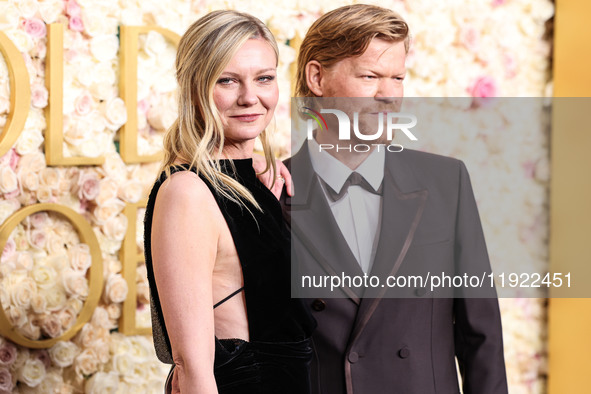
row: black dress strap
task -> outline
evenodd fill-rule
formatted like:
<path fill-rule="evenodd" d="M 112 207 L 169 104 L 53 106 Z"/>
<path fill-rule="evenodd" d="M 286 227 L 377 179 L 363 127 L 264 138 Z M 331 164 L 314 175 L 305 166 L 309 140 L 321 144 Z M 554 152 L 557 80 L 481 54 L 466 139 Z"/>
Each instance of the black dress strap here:
<path fill-rule="evenodd" d="M 240 288 L 229 295 L 217 303 L 213 306 L 214 309 L 228 300 L 234 296 L 242 291 L 243 291 L 244 287 L 242 287 Z"/>

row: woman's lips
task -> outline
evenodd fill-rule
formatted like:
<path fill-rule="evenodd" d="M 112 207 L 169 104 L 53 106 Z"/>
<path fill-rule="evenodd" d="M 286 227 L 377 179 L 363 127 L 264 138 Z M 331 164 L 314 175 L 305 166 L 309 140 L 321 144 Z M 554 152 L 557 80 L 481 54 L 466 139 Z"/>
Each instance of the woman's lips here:
<path fill-rule="evenodd" d="M 242 115 L 238 115 L 232 116 L 230 117 L 239 121 L 246 122 L 252 122 L 256 120 L 263 115 L 260 114 L 246 114 Z"/>

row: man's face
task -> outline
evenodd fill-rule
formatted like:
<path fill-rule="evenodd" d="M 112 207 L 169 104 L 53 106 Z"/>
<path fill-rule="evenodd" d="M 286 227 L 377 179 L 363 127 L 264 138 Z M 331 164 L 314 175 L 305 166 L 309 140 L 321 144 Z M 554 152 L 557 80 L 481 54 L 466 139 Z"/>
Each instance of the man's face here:
<path fill-rule="evenodd" d="M 405 62 L 406 55 L 404 42 L 392 42 L 377 38 L 373 38 L 367 49 L 361 56 L 345 58 L 328 69 L 323 69 L 323 74 L 319 80 L 319 92 L 315 92 L 318 96 L 327 97 L 363 97 L 386 98 L 398 98 L 403 96 L 403 81 L 406 73 Z"/>

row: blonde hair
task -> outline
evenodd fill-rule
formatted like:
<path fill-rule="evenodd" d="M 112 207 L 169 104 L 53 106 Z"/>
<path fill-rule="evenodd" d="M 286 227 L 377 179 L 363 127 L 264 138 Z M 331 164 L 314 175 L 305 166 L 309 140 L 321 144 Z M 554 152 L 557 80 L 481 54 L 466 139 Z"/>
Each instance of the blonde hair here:
<path fill-rule="evenodd" d="M 250 39 L 261 39 L 266 41 L 273 49 L 278 60 L 278 48 L 274 37 L 267 27 L 258 19 L 246 13 L 226 10 L 211 12 L 193 23 L 180 40 L 176 58 L 176 76 L 178 84 L 178 117 L 164 136 L 164 157 L 161 169 L 170 177 L 170 170 L 176 159 L 196 168 L 196 173 L 204 176 L 218 194 L 242 205 L 247 201 L 259 210 L 260 207 L 250 192 L 236 180 L 222 172 L 217 158 L 222 154 L 225 138 L 223 124 L 213 99 L 213 93 L 216 82 L 229 62 L 244 43 Z M 266 161 L 265 173 L 271 168 L 275 179 L 275 160 L 266 130 L 262 130 L 260 136 Z"/>
<path fill-rule="evenodd" d="M 312 60 L 318 61 L 322 67 L 329 68 L 343 59 L 362 55 L 374 37 L 395 42 L 403 41 L 408 53 L 410 37 L 408 25 L 400 15 L 392 10 L 373 5 L 357 4 L 338 8 L 325 14 L 315 21 L 308 31 L 300 47 L 297 63 L 296 88 L 295 95 L 301 97 L 314 97 L 315 95 L 309 88 L 306 81 L 306 65 Z"/>

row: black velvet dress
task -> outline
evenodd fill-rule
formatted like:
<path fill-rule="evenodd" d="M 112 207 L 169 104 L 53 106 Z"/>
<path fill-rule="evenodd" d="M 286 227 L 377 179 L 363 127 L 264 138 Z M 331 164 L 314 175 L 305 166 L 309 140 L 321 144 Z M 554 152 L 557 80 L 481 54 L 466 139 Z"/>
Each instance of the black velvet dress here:
<path fill-rule="evenodd" d="M 250 210 L 254 216 L 245 208 L 217 194 L 206 180 L 201 177 L 210 188 L 229 227 L 242 267 L 250 340 L 212 338 L 215 342 L 215 358 L 214 371 L 219 394 L 282 393 L 304 394 L 310 392 L 309 370 L 312 354 L 309 338 L 315 326 L 315 322 L 300 299 L 291 299 L 290 262 L 290 245 L 289 232 L 283 220 L 280 204 L 271 192 L 256 178 L 251 159 L 233 160 L 237 172 L 232 170 L 229 160 L 221 160 L 222 171 L 236 179 L 249 190 L 262 208 L 262 212 L 250 206 Z M 146 263 L 151 293 L 153 335 L 157 354 L 160 360 L 166 363 L 172 363 L 171 349 L 161 309 L 151 261 L 151 226 L 155 199 L 160 186 L 166 177 L 163 173 L 156 182 L 149 197 L 144 224 L 145 228 L 144 240 Z M 181 166 L 173 168 L 173 172 L 189 169 Z"/>

